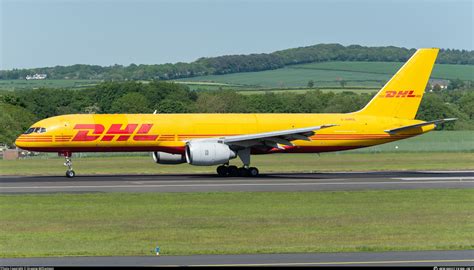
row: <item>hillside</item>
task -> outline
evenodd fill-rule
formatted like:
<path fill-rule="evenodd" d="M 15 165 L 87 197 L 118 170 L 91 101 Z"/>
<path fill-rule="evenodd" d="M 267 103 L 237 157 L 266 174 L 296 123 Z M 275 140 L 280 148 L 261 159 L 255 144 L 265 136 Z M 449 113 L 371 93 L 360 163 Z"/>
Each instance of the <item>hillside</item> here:
<path fill-rule="evenodd" d="M 190 63 L 143 65 L 130 64 L 129 66 L 116 65 L 104 67 L 95 65 L 80 64 L 69 66 L 60 66 L 29 69 L 17 69 L 0 71 L 0 80 L 15 79 L 23 79 L 28 75 L 38 73 L 47 74 L 49 79 L 60 79 L 75 80 L 79 79 L 96 80 L 146 80 L 159 79 L 163 80 L 185 78 L 208 75 L 217 75 L 246 72 L 273 70 L 300 64 L 334 61 L 357 61 L 380 62 L 405 62 L 416 50 L 391 46 L 381 47 L 368 47 L 356 45 L 345 46 L 338 44 L 319 44 L 311 46 L 289 49 L 268 53 L 241 55 L 227 55 L 215 57 L 204 57 Z M 474 65 L 474 51 L 441 49 L 437 60 L 439 64 Z"/>
<path fill-rule="evenodd" d="M 195 84 L 197 82 L 206 83 L 219 83 L 251 88 L 283 88 L 306 87 L 309 80 L 314 80 L 314 86 L 320 88 L 337 87 L 341 87 L 341 81 L 345 82 L 344 88 L 380 88 L 403 64 L 403 62 L 371 62 L 349 61 L 345 62 L 337 61 L 328 62 L 313 63 L 298 65 L 294 65 L 279 69 L 267 71 L 238 73 L 231 74 L 202 76 L 177 80 L 183 82 L 188 82 L 198 88 Z M 432 79 L 451 80 L 457 79 L 466 80 L 474 80 L 474 66 L 467 65 L 436 64 L 432 74 Z"/>

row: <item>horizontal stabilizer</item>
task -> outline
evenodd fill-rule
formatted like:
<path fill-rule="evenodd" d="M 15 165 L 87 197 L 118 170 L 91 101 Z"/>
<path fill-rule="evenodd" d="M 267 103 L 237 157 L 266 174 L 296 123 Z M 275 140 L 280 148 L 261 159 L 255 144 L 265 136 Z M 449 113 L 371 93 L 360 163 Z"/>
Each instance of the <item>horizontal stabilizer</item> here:
<path fill-rule="evenodd" d="M 418 124 L 405 126 L 393 129 L 388 130 L 384 130 L 384 132 L 391 134 L 395 134 L 401 131 L 405 131 L 410 129 L 424 126 L 433 124 L 436 125 L 446 122 L 453 121 L 457 120 L 457 118 L 449 118 L 445 119 L 440 119 L 432 121 L 430 121 Z"/>

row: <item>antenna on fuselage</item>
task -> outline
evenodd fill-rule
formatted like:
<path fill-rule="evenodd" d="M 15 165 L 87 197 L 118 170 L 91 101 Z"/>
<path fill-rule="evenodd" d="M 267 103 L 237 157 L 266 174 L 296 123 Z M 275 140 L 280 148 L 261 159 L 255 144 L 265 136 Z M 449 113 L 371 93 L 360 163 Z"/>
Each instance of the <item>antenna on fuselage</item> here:
<path fill-rule="evenodd" d="M 157 110 L 156 109 L 153 113 L 153 114 L 157 114 Z"/>

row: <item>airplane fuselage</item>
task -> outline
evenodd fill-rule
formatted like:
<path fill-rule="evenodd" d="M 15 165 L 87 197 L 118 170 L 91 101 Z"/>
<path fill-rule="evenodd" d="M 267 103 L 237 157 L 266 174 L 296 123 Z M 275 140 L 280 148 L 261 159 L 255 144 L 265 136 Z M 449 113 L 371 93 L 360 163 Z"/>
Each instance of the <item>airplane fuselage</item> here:
<path fill-rule="evenodd" d="M 21 135 L 15 143 L 20 147 L 27 150 L 49 152 L 95 152 L 106 151 L 110 152 L 131 151 L 160 151 L 177 154 L 183 154 L 186 141 L 203 138 L 215 138 L 246 134 L 250 134 L 315 126 L 331 123 L 338 125 L 321 130 L 311 137 L 311 141 L 297 140 L 293 142 L 294 146 L 286 146 L 282 148 L 275 148 L 265 152 L 254 151 L 254 153 L 314 153 L 355 149 L 385 143 L 418 135 L 433 129 L 434 125 L 417 128 L 404 133 L 390 134 L 384 131 L 395 126 L 403 126 L 416 124 L 424 121 L 384 117 L 370 116 L 363 116 L 352 113 L 346 114 L 85 114 L 65 115 L 48 118 L 36 123 L 34 127 L 45 128 L 45 132 L 39 133 L 35 132 Z"/>

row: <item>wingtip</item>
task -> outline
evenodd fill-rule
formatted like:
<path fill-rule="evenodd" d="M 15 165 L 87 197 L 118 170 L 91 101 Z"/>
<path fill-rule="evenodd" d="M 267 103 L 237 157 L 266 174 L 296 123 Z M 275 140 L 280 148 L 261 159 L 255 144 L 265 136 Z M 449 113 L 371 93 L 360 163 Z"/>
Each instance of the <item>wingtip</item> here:
<path fill-rule="evenodd" d="M 457 118 L 447 118 L 445 119 L 442 120 L 446 122 L 451 121 L 455 121 L 459 119 Z"/>

